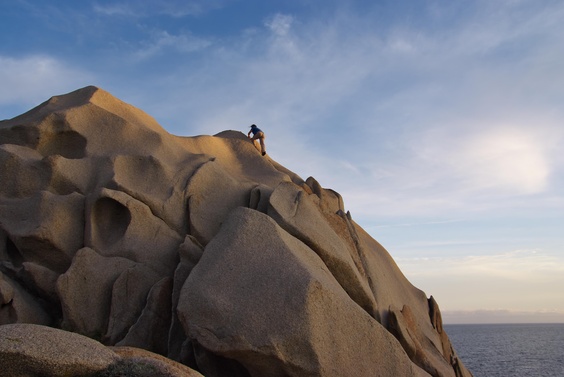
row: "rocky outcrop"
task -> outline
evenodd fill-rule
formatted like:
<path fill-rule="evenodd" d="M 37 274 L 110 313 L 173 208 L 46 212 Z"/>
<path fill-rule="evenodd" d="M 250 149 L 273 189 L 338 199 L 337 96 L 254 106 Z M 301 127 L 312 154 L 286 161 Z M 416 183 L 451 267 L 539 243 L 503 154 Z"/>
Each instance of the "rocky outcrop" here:
<path fill-rule="evenodd" d="M 287 376 L 336 376 L 355 375 L 408 376 L 413 374 L 411 363 L 395 338 L 348 295 L 320 257 L 305 244 L 285 231 L 265 214 L 245 208 L 237 208 L 223 225 L 219 234 L 208 244 L 202 257 L 184 284 L 178 309 L 183 323 L 189 335 L 207 350 L 226 358 L 238 360 L 252 375 Z"/>
<path fill-rule="evenodd" d="M 86 375 L 101 371 L 118 361 L 119 356 L 103 345 L 84 336 L 43 326 L 24 324 L 0 325 L 0 354 L 1 376 L 16 376 L 39 375 L 55 376 Z"/>
<path fill-rule="evenodd" d="M 109 377 L 113 376 L 162 377 L 196 377 L 202 375 L 190 368 L 159 355 L 145 350 L 131 347 L 107 347 L 96 341 L 78 334 L 43 326 L 27 324 L 13 324 L 0 326 L 0 377 L 41 376 L 64 377 L 68 376 L 81 377 Z"/>
<path fill-rule="evenodd" d="M 146 359 L 139 348 L 181 363 L 206 376 L 470 376 L 443 331 L 438 304 L 408 282 L 385 249 L 352 220 L 340 195 L 323 187 L 311 176 L 306 181 L 261 153 L 240 131 L 226 131 L 214 136 L 180 137 L 168 134 L 150 116 L 95 87 L 88 87 L 54 98 L 18 117 L 0 123 L 0 325 L 28 323 L 58 328 L 86 336 L 107 346 L 118 346 L 122 353 L 134 353 L 139 363 Z M 10 348 L 8 338 L 0 338 L 3 349 Z"/>

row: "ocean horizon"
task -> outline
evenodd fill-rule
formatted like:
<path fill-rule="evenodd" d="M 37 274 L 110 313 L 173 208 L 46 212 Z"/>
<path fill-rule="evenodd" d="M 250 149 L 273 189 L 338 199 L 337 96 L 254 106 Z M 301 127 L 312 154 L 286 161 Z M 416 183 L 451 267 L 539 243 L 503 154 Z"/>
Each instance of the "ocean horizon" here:
<path fill-rule="evenodd" d="M 475 377 L 564 377 L 564 323 L 494 323 L 492 324 L 445 324 L 444 327 L 459 358 Z"/>

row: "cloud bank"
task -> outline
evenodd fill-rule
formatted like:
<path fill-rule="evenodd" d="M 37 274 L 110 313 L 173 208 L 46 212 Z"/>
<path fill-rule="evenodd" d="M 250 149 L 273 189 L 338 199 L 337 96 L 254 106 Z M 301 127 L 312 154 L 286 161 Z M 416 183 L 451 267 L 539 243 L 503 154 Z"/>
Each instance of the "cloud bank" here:
<path fill-rule="evenodd" d="M 503 309 L 514 311 L 531 312 L 541 310 L 547 313 L 564 313 L 564 292 L 553 287 L 564 287 L 564 258 L 558 254 L 544 252 L 540 250 L 515 250 L 499 254 L 478 255 L 459 257 L 453 256 L 410 258 L 396 258 L 397 263 L 406 276 L 417 286 L 433 295 L 445 311 L 453 311 L 457 310 L 470 311 L 476 308 L 489 311 Z M 458 293 L 455 297 L 451 294 L 452 290 Z M 449 300 L 441 300 L 442 297 L 449 297 Z M 448 286 L 444 285 L 448 280 Z"/>

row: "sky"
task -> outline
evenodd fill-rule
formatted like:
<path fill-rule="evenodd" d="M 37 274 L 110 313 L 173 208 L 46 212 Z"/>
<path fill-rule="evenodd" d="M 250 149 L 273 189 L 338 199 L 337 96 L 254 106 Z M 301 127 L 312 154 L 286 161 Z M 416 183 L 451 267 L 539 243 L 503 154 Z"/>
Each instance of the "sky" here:
<path fill-rule="evenodd" d="M 152 115 L 169 133 L 183 136 L 212 135 L 227 129 L 245 132 L 255 122 L 267 135 L 267 154 L 303 178 L 314 176 L 322 186 L 339 192 L 352 218 L 387 249 L 408 279 L 439 303 L 445 323 L 564 322 L 564 152 L 564 2 L 557 0 L 170 0 L 64 1 L 0 0 L 0 119 L 14 118 L 51 97 L 93 84 Z"/>

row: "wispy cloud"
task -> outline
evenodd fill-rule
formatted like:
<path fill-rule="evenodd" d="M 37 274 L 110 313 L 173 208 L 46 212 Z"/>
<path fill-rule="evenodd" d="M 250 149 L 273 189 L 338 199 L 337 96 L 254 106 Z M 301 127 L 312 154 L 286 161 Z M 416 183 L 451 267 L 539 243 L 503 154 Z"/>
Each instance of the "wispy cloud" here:
<path fill-rule="evenodd" d="M 290 15 L 283 14 L 277 13 L 272 17 L 265 22 L 265 24 L 275 35 L 280 36 L 286 36 L 291 28 L 293 22 L 295 18 Z"/>
<path fill-rule="evenodd" d="M 430 264 L 440 263 L 441 266 L 417 269 L 413 274 L 420 275 L 430 275 L 447 266 L 449 267 L 441 273 L 446 274 L 454 274 L 452 275 L 464 274 L 473 275 L 479 273 L 483 275 L 488 275 L 518 280 L 526 280 L 529 273 L 533 274 L 539 271 L 551 270 L 555 273 L 564 273 L 564 268 L 563 259 L 558 257 L 546 254 L 539 250 L 515 250 L 513 251 L 490 255 L 481 255 L 453 258 L 449 257 L 431 258 L 425 258 L 424 261 Z M 411 259 L 398 258 L 398 263 L 420 263 L 422 260 L 418 258 L 409 258 Z"/>
<path fill-rule="evenodd" d="M 19 53 L 0 55 L 0 111 L 15 103 L 21 111 L 10 111 L 5 117 L 17 115 L 49 97 L 89 84 L 101 85 L 120 98 L 152 114 L 169 132 L 181 135 L 212 134 L 228 129 L 246 130 L 252 122 L 266 130 L 268 151 L 273 158 L 305 178 L 312 174 L 323 186 L 338 190 L 356 221 L 376 236 L 387 235 L 402 256 L 419 255 L 425 259 L 397 259 L 411 281 L 439 299 L 442 309 L 507 308 L 526 311 L 545 302 L 564 302 L 562 295 L 554 287 L 562 284 L 564 262 L 554 254 L 560 252 L 564 178 L 564 137 L 563 78 L 564 38 L 561 25 L 564 14 L 564 3 L 556 1 L 512 0 L 461 2 L 439 1 L 428 2 L 412 1 L 409 8 L 392 2 L 328 2 L 312 13 L 310 8 L 264 5 L 272 13 L 246 13 L 223 29 L 226 13 L 214 19 L 214 10 L 231 5 L 231 0 L 204 1 L 98 0 L 93 5 L 76 2 L 62 6 L 40 5 L 27 1 L 16 2 L 34 26 L 29 32 L 46 32 L 49 44 L 16 49 Z M 530 251 L 504 253 L 521 247 Z"/>
<path fill-rule="evenodd" d="M 101 4 L 95 3 L 93 6 L 93 10 L 97 13 L 110 16 L 122 16 L 133 17 L 137 17 L 140 15 L 127 3 L 123 3 Z"/>
<path fill-rule="evenodd" d="M 466 17 L 457 19 L 456 27 L 423 28 L 409 24 L 391 28 L 371 24 L 365 16 L 348 12 L 318 22 L 283 13 L 274 14 L 254 29 L 225 40 L 194 40 L 170 33 L 156 34 L 138 56 L 153 56 L 178 44 L 207 50 L 201 66 L 186 65 L 175 73 L 180 77 L 169 94 L 146 109 L 158 117 L 163 114 L 174 133 L 212 133 L 251 122 L 263 124 L 269 132 L 270 151 L 283 164 L 303 175 L 315 175 L 322 184 L 341 192 L 354 214 L 414 214 L 431 215 L 450 210 L 491 210 L 504 205 L 513 206 L 512 198 L 550 193 L 563 167 L 558 151 L 564 139 L 560 125 L 564 115 L 553 100 L 539 100 L 560 90 L 551 83 L 551 94 L 541 91 L 539 82 L 549 82 L 557 72 L 546 72 L 533 67 L 547 66 L 554 70 L 564 56 L 554 56 L 554 20 L 564 7 L 558 7 L 553 14 L 543 8 L 529 8 L 528 3 L 488 5 L 486 1 Z M 451 14 L 436 16 L 438 24 L 446 24 Z M 187 99 L 181 106 L 175 106 L 170 97 Z M 191 123 L 185 127 L 186 112 L 191 114 Z M 515 25 L 524 25 L 527 31 L 518 31 Z M 296 153 L 285 153 L 290 144 Z"/>
<path fill-rule="evenodd" d="M 553 203 L 559 201 L 555 188 L 564 163 L 559 154 L 564 138 L 560 125 L 564 117 L 558 100 L 564 94 L 554 78 L 561 74 L 560 63 L 564 57 L 554 46 L 564 45 L 564 37 L 554 31 L 564 6 L 534 7 L 530 2 L 478 2 L 462 17 L 453 5 L 427 10 L 437 27 L 405 22 L 391 26 L 384 21 L 374 22 L 374 13 L 337 12 L 320 20 L 277 12 L 238 34 L 211 39 L 186 31 L 144 28 L 145 40 L 128 41 L 126 51 L 115 54 L 130 65 L 144 64 L 168 53 L 180 54 L 179 62 L 147 73 L 142 83 L 136 82 L 135 92 L 160 93 L 157 99 L 131 94 L 137 104 L 161 120 L 171 132 L 180 134 L 213 133 L 251 123 L 261 123 L 269 133 L 269 151 L 282 163 L 302 175 L 314 175 L 323 185 L 340 191 L 353 215 L 435 214 L 447 211 L 485 210 L 514 205 L 508 198 L 554 193 Z M 116 15 L 171 14 L 195 14 L 223 6 L 225 2 L 187 2 L 125 1 L 111 3 L 99 1 L 95 4 L 98 14 Z M 187 58 L 197 51 L 198 59 Z M 293 153 L 285 153 L 291 144 Z"/>
<path fill-rule="evenodd" d="M 451 310 L 441 311 L 443 323 L 448 324 L 496 324 L 527 323 L 564 323 L 564 310 L 553 310 L 549 309 L 543 310 L 516 311 L 499 309 L 499 310 L 491 309 L 493 310 Z"/>
<path fill-rule="evenodd" d="M 376 225 L 371 228 L 378 228 L 401 227 L 409 227 L 427 225 L 451 224 L 456 223 L 464 222 L 466 220 L 460 219 L 449 219 L 451 220 L 431 221 L 420 222 L 410 223 L 399 223 L 380 225 Z"/>
<path fill-rule="evenodd" d="M 397 263 L 409 279 L 416 285 L 437 298 L 449 297 L 448 301 L 442 302 L 441 307 L 447 310 L 469 310 L 473 308 L 480 308 L 490 310 L 502 308 L 527 311 L 541 309 L 564 311 L 564 292 L 552 289 L 556 286 L 564 286 L 564 260 L 561 256 L 539 250 L 516 250 L 508 252 L 486 255 L 479 255 L 463 257 L 419 258 L 396 258 Z M 456 291 L 459 295 L 453 295 L 448 291 Z M 445 281 L 449 282 L 448 287 L 443 286 Z M 548 307 L 546 303 L 552 303 Z"/>
<path fill-rule="evenodd" d="M 182 53 L 192 53 L 208 47 L 212 44 L 212 40 L 196 37 L 188 33 L 176 35 L 172 35 L 166 31 L 152 31 L 150 40 L 142 42 L 143 46 L 135 51 L 134 54 L 135 59 L 144 60 L 159 55 L 163 54 L 171 50 Z"/>
<path fill-rule="evenodd" d="M 220 8 L 226 0 L 219 0 L 201 1 L 193 0 L 189 1 L 173 0 L 164 1 L 154 0 L 139 0 L 133 1 L 125 0 L 117 2 L 107 3 L 99 1 L 93 5 L 93 10 L 98 13 L 109 16 L 114 16 L 133 17 L 138 18 L 154 16 L 156 14 L 165 15 L 178 18 L 188 16 L 199 16 L 211 10 Z"/>

